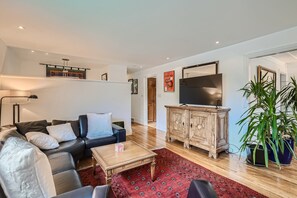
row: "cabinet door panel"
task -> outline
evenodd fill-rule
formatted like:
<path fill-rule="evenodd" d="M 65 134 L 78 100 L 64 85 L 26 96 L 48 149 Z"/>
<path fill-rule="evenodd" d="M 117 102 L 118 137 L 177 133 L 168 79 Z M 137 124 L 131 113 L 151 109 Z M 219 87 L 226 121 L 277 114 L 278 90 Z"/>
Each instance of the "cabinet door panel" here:
<path fill-rule="evenodd" d="M 207 112 L 205 112 L 191 111 L 190 116 L 190 134 L 189 141 L 190 139 L 190 144 L 192 143 L 196 145 L 199 144 L 201 144 L 205 146 L 209 146 L 210 144 L 212 131 L 211 130 L 211 114 Z"/>
<path fill-rule="evenodd" d="M 186 136 L 186 125 L 185 120 L 186 116 L 186 112 L 185 110 L 175 109 L 170 109 L 170 125 L 169 130 L 170 128 L 170 133 L 181 138 L 185 138 Z"/>

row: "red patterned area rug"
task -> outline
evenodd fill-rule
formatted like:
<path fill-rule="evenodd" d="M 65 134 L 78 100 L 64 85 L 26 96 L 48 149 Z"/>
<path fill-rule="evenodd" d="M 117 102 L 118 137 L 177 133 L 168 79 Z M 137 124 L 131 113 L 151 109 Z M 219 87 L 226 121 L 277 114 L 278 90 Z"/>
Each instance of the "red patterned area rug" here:
<path fill-rule="evenodd" d="M 176 154 L 164 148 L 153 151 L 159 155 L 156 158 L 156 166 L 155 181 L 152 183 L 150 176 L 150 165 L 146 165 L 114 175 L 112 178 L 111 188 L 115 196 L 120 198 L 125 197 L 183 197 L 187 197 L 190 182 L 195 179 L 202 179 L 210 181 L 219 197 L 226 198 L 234 197 L 247 198 L 255 198 L 266 197 L 261 194 L 245 186 L 227 178 L 219 175 Z M 93 186 L 105 184 L 105 175 L 101 168 L 97 166 L 95 177 L 92 173 L 93 168 L 90 168 L 78 171 L 84 185 L 91 185 Z"/>

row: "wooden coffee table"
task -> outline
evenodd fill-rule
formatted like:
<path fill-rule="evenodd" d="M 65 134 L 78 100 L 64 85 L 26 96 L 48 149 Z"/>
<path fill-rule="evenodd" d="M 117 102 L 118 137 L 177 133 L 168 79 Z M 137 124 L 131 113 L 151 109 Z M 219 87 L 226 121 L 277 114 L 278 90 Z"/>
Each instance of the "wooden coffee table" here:
<path fill-rule="evenodd" d="M 111 144 L 109 145 L 91 148 L 92 153 L 93 173 L 94 175 L 95 173 L 96 164 L 98 163 L 106 175 L 106 184 L 110 184 L 112 175 L 121 172 L 128 170 L 147 164 L 151 163 L 151 177 L 152 181 L 154 180 L 155 168 L 155 157 L 157 154 L 143 147 L 132 141 L 121 142 L 124 144 L 124 152 L 115 152 L 115 144 Z"/>

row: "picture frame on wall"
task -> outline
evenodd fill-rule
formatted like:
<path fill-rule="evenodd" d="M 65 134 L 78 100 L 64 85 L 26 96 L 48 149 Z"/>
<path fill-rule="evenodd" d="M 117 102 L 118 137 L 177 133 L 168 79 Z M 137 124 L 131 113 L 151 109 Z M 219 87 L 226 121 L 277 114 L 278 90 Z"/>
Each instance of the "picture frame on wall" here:
<path fill-rule="evenodd" d="M 109 74 L 105 73 L 101 75 L 101 80 L 107 81 L 108 79 L 108 75 Z"/>
<path fill-rule="evenodd" d="M 62 66 L 61 67 L 53 66 L 46 65 L 46 77 L 60 77 L 71 78 L 82 79 L 86 79 L 86 70 L 80 70 L 79 68 L 75 68 L 75 69 L 71 67 L 69 69 Z"/>
<path fill-rule="evenodd" d="M 174 70 L 170 71 L 164 72 L 164 92 L 174 92 L 175 90 L 175 71 Z"/>
<path fill-rule="evenodd" d="M 138 94 L 138 79 L 128 79 L 128 82 L 131 82 L 131 94 Z"/>
<path fill-rule="evenodd" d="M 133 94 L 138 94 L 138 79 L 133 79 L 133 84 L 132 82 L 133 87 L 132 85 L 133 90 Z"/>
<path fill-rule="evenodd" d="M 257 68 L 257 78 L 258 82 L 262 82 L 260 81 L 264 80 L 269 82 L 273 80 L 276 87 L 276 71 L 268 69 L 260 65 Z"/>
<path fill-rule="evenodd" d="M 196 77 L 209 75 L 218 74 L 218 69 L 219 61 L 213 61 L 215 62 L 211 62 L 200 64 L 194 65 L 186 67 L 185 66 L 182 70 L 182 78 L 191 78 Z"/>

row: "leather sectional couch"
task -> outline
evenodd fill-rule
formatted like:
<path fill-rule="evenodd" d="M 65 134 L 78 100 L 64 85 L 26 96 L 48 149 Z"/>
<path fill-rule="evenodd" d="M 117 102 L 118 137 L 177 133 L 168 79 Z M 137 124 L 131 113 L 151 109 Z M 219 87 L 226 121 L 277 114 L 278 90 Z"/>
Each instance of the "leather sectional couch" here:
<path fill-rule="evenodd" d="M 87 115 L 81 115 L 78 120 L 74 121 L 60 120 L 53 120 L 51 124 L 45 120 L 29 122 L 16 123 L 17 130 L 16 134 L 10 135 L 14 137 L 18 136 L 20 138 L 25 139 L 25 134 L 31 131 L 47 133 L 46 126 L 51 125 L 55 125 L 67 123 L 70 123 L 73 130 L 77 138 L 77 139 L 59 143 L 59 148 L 47 150 L 42 150 L 48 157 L 51 166 L 57 193 L 57 198 L 76 198 L 80 197 L 91 198 L 93 193 L 93 187 L 89 186 L 83 187 L 78 174 L 75 169 L 75 163 L 82 158 L 90 156 L 91 154 L 90 148 L 114 143 L 126 141 L 126 129 L 114 124 L 112 125 L 113 135 L 108 137 L 104 137 L 90 140 L 86 137 L 88 128 L 87 123 Z M 98 195 L 99 192 L 99 197 L 107 197 L 108 190 L 109 186 L 98 186 L 94 189 Z M 0 185 L 0 198 L 6 198 L 3 190 Z M 0 149 L 2 147 L 0 141 Z"/>
<path fill-rule="evenodd" d="M 39 121 L 16 123 L 17 130 L 20 134 L 24 135 L 28 132 L 33 131 L 37 131 L 41 132 L 48 133 L 46 130 L 46 126 L 51 125 L 49 124 L 56 125 L 61 124 L 70 123 L 73 130 L 77 138 L 77 139 L 65 142 L 59 143 L 59 147 L 55 149 L 43 150 L 46 155 L 62 152 L 70 152 L 76 162 L 82 158 L 91 156 L 90 148 L 109 144 L 126 141 L 126 130 L 118 125 L 113 124 L 112 127 L 113 131 L 113 135 L 108 137 L 104 137 L 90 140 L 86 137 L 88 128 L 87 127 L 87 115 L 81 115 L 78 120 L 74 121 L 62 120 L 53 120 L 51 124 L 44 120 Z"/>
<path fill-rule="evenodd" d="M 104 198 L 108 196 L 109 187 L 108 185 L 98 186 L 95 189 L 91 186 L 83 186 L 81 182 L 80 178 L 75 168 L 75 164 L 73 159 L 70 153 L 64 152 L 59 152 L 61 153 L 52 154 L 48 156 L 49 161 L 51 166 L 53 177 L 57 195 L 53 198 L 92 198 L 93 194 L 97 195 L 96 197 Z M 0 198 L 6 198 L 6 197 L 1 186 L 0 187 Z"/>

